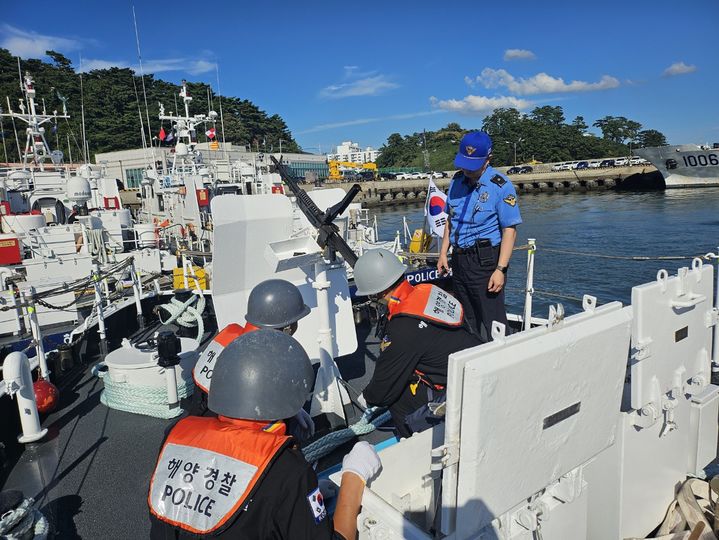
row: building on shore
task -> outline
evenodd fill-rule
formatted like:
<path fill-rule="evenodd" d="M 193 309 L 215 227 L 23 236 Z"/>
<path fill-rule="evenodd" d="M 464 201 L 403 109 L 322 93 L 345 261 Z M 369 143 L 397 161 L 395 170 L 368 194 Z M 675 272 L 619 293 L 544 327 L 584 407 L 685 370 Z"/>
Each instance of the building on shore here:
<path fill-rule="evenodd" d="M 135 149 L 95 154 L 95 163 L 104 166 L 107 176 L 121 180 L 126 188 L 138 188 L 143 177 L 143 171 L 150 167 L 154 160 L 157 170 L 165 172 L 169 171 L 173 159 L 174 147 L 156 147 L 145 149 Z M 208 143 L 199 143 L 196 148 L 201 152 L 204 162 L 210 165 L 216 164 L 218 169 L 227 168 L 229 164 L 240 160 L 250 163 L 264 159 L 269 159 L 269 155 L 261 152 L 252 152 L 247 146 L 220 143 L 217 149 L 212 149 Z M 312 172 L 322 179 L 326 179 L 329 173 L 326 156 L 314 154 L 304 154 L 272 153 L 278 160 L 281 155 L 295 177 L 305 177 L 306 172 Z"/>
<path fill-rule="evenodd" d="M 327 155 L 327 161 L 338 161 L 362 163 L 366 163 L 375 162 L 381 152 L 370 147 L 366 147 L 363 151 L 360 147 L 359 144 L 351 141 L 345 141 L 336 147 L 335 153 Z"/>

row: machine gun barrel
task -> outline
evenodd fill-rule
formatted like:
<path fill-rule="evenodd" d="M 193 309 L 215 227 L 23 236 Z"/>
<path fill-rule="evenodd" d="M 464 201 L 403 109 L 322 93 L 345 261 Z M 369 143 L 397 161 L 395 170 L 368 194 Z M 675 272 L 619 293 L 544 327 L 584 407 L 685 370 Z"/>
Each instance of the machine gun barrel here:
<path fill-rule="evenodd" d="M 329 260 L 334 260 L 339 252 L 348 264 L 353 268 L 358 258 L 356 254 L 339 233 L 339 229 L 332 221 L 348 207 L 354 197 L 362 188 L 357 184 L 353 185 L 345 197 L 337 204 L 323 212 L 290 174 L 286 167 L 281 160 L 277 160 L 274 156 L 270 156 L 280 176 L 295 197 L 298 206 L 308 220 L 318 231 L 317 243 L 328 251 Z"/>

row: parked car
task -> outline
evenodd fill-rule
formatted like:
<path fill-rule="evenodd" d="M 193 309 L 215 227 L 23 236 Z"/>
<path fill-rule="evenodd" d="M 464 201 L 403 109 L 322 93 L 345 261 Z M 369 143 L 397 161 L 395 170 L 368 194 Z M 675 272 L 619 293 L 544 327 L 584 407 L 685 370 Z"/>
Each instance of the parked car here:
<path fill-rule="evenodd" d="M 606 160 L 602 160 L 600 164 L 600 168 L 604 168 L 613 167 L 615 166 L 615 161 L 612 159 L 604 159 Z"/>
<path fill-rule="evenodd" d="M 423 174 L 421 173 L 411 173 L 410 178 L 413 179 L 421 179 L 423 176 Z"/>
<path fill-rule="evenodd" d="M 629 159 L 629 164 L 632 166 L 639 166 L 644 165 L 648 163 L 645 159 L 635 156 Z"/>
<path fill-rule="evenodd" d="M 399 180 L 406 180 L 411 178 L 411 174 L 409 173 L 400 173 L 396 175 L 396 179 Z"/>
<path fill-rule="evenodd" d="M 587 161 L 581 161 L 577 163 L 575 168 L 578 170 L 587 169 L 589 168 L 589 162 Z"/>
<path fill-rule="evenodd" d="M 589 168 L 599 168 L 601 164 L 602 163 L 598 160 L 594 160 L 589 162 Z"/>
<path fill-rule="evenodd" d="M 557 163 L 552 166 L 551 170 L 556 172 L 557 171 L 563 170 L 562 168 L 564 165 L 564 163 Z"/>
<path fill-rule="evenodd" d="M 562 164 L 558 170 L 563 171 L 568 171 L 574 169 L 576 164 L 575 162 L 566 162 Z"/>
<path fill-rule="evenodd" d="M 507 175 L 518 174 L 520 171 L 520 167 L 518 167 L 514 166 L 514 167 L 509 168 L 506 172 Z"/>
<path fill-rule="evenodd" d="M 520 167 L 519 174 L 523 174 L 532 173 L 533 171 L 533 167 L 528 165 L 526 165 Z"/>
<path fill-rule="evenodd" d="M 617 167 L 622 166 L 626 166 L 629 164 L 629 160 L 627 158 L 623 157 L 624 158 L 618 158 L 614 160 L 614 166 Z"/>
<path fill-rule="evenodd" d="M 394 180 L 396 179 L 398 175 L 393 173 L 382 173 L 381 177 L 380 175 L 380 180 Z"/>
<path fill-rule="evenodd" d="M 431 175 L 431 177 L 437 179 L 442 178 L 446 176 L 446 173 L 442 172 L 432 172 Z"/>

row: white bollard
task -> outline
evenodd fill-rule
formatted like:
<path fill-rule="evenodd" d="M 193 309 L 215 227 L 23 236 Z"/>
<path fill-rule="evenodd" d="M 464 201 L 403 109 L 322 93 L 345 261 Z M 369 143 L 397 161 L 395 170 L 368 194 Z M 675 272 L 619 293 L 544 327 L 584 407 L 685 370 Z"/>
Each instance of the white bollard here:
<path fill-rule="evenodd" d="M 40 375 L 43 379 L 48 380 L 50 373 L 47 363 L 46 353 L 42 334 L 37 314 L 37 310 L 34 298 L 36 292 L 35 288 L 31 286 L 25 293 L 25 302 L 27 305 L 27 312 L 30 324 L 32 336 L 36 346 L 36 354 L 39 362 L 40 370 Z"/>
<path fill-rule="evenodd" d="M 18 436 L 18 442 L 23 443 L 31 443 L 39 440 L 46 435 L 48 429 L 42 429 L 40 424 L 29 361 L 26 355 L 20 352 L 12 352 L 5 358 L 3 366 L 3 379 L 5 383 L 7 395 L 16 396 L 22 429 L 22 435 Z"/>
<path fill-rule="evenodd" d="M 179 407 L 179 399 L 177 387 L 177 382 L 176 371 L 174 365 L 169 367 L 165 368 L 167 390 L 168 396 L 168 407 L 170 410 L 175 409 Z"/>

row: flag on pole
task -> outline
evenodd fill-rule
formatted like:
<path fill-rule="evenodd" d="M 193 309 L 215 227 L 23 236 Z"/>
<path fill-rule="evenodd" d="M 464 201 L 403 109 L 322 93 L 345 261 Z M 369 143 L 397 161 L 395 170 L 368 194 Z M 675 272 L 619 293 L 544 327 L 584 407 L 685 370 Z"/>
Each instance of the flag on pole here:
<path fill-rule="evenodd" d="M 169 143 L 169 142 L 173 141 L 175 137 L 174 134 L 174 130 L 171 130 L 167 135 L 165 139 L 165 142 Z"/>
<path fill-rule="evenodd" d="M 163 126 L 160 130 L 159 132 L 159 136 L 158 137 L 160 141 L 164 141 L 166 137 L 166 134 Z"/>
<path fill-rule="evenodd" d="M 216 131 L 214 127 L 212 127 L 205 132 L 206 136 L 210 139 L 214 139 L 216 135 Z"/>
<path fill-rule="evenodd" d="M 445 211 L 446 201 L 446 196 L 435 184 L 430 178 L 427 193 L 427 197 L 425 207 L 425 215 L 427 219 L 431 233 L 436 236 L 442 238 L 444 234 L 444 229 L 447 222 L 447 215 Z"/>

